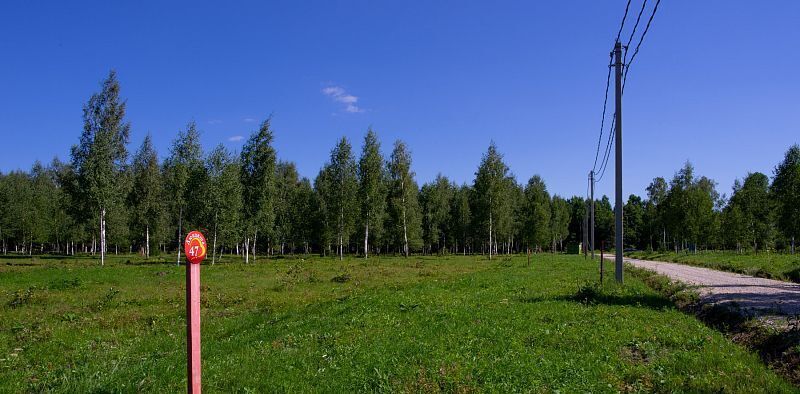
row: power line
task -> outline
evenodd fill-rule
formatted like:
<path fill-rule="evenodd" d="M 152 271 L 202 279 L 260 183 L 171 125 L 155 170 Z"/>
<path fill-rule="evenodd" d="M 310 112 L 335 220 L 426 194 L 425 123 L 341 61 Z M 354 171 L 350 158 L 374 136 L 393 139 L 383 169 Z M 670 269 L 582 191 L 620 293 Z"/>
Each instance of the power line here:
<path fill-rule="evenodd" d="M 640 49 L 642 43 L 651 25 L 661 0 L 656 0 L 656 3 L 629 61 L 622 61 L 625 67 L 621 89 L 623 93 L 627 77 L 628 71 Z M 593 167 L 593 171 L 597 174 L 597 166 L 600 148 L 605 128 L 605 117 L 607 110 L 608 91 L 610 86 L 611 62 L 610 62 L 606 85 L 602 116 L 601 121 L 601 127 Z M 600 175 L 593 181 L 596 183 L 601 181 L 607 168 L 610 157 L 611 147 L 613 146 L 614 130 L 616 118 L 612 119 L 611 129 L 608 134 L 608 139 L 602 160 L 600 160 Z M 634 37 L 644 11 L 647 5 L 647 0 L 643 0 L 642 6 L 639 12 L 635 23 L 625 47 L 625 56 L 627 59 L 627 51 Z M 631 1 L 627 1 L 625 10 L 615 42 L 618 42 L 625 24 Z"/>
<path fill-rule="evenodd" d="M 623 29 L 628 12 L 630 4 L 631 4 L 631 0 L 628 0 L 626 6 L 624 14 L 615 41 L 619 41 L 620 36 Z"/>
<path fill-rule="evenodd" d="M 597 165 L 597 161 L 601 144 L 604 129 L 605 113 L 606 115 L 608 94 L 610 84 L 611 68 L 611 62 L 609 62 L 607 80 L 606 82 L 605 93 L 601 123 L 600 133 L 598 139 L 596 154 L 593 166 L 593 170 L 595 170 Z"/>
<path fill-rule="evenodd" d="M 625 58 L 622 59 L 625 59 L 627 56 L 627 49 L 630 45 L 634 37 L 642 16 L 647 4 L 647 0 L 643 0 L 642 6 L 637 16 L 637 18 L 633 28 L 626 45 L 625 46 Z M 625 63 L 625 60 L 622 61 Z"/>
<path fill-rule="evenodd" d="M 595 180 L 595 184 L 601 181 L 605 173 L 610 157 L 611 148 L 613 145 L 613 139 L 615 134 L 614 131 L 614 127 L 617 120 L 613 119 L 611 128 L 608 136 L 608 140 L 603 159 L 601 166 L 600 175 Z"/>
<path fill-rule="evenodd" d="M 596 153 L 593 165 L 593 171 L 597 169 L 597 162 L 604 132 L 605 117 L 607 110 L 608 90 L 609 92 L 612 61 L 612 53 L 609 53 L 610 58 L 608 68 L 608 69 L 602 115 L 601 120 L 601 126 L 597 144 Z M 628 15 L 631 0 L 627 0 L 625 9 L 615 41 L 618 42 L 622 32 Z M 637 19 L 636 25 L 638 25 L 641 14 L 641 10 Z M 606 152 L 604 156 L 609 153 Z M 606 160 L 605 156 L 604 158 L 604 162 Z"/>
<path fill-rule="evenodd" d="M 622 89 L 624 93 L 625 84 L 630 67 L 639 51 L 641 45 L 650 27 L 656 13 L 661 0 L 657 0 L 655 5 L 646 25 L 644 30 L 634 51 L 630 60 L 626 66 L 623 78 Z"/>

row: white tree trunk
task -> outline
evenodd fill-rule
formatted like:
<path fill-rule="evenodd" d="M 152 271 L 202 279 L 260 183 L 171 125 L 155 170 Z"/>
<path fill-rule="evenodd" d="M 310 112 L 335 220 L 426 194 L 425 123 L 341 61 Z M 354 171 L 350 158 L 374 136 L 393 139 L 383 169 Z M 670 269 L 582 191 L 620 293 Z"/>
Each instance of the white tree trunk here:
<path fill-rule="evenodd" d="M 214 230 L 212 252 L 212 265 L 216 264 L 215 263 L 216 246 L 217 232 L 217 217 L 218 213 L 216 211 L 215 213 L 215 217 Z"/>
<path fill-rule="evenodd" d="M 340 208 L 339 229 L 339 253 L 340 261 L 344 260 L 343 259 L 343 206 L 342 201 L 340 201 Z"/>
<path fill-rule="evenodd" d="M 247 264 L 249 264 L 249 238 L 247 238 L 246 237 L 244 246 L 245 262 Z"/>
<path fill-rule="evenodd" d="M 146 258 L 148 258 L 149 260 L 150 255 L 150 251 L 149 232 L 149 225 L 147 225 L 146 228 L 146 237 L 145 254 Z"/>
<path fill-rule="evenodd" d="M 106 240 L 105 217 L 105 208 L 101 208 L 100 222 L 100 240 L 101 246 L 100 244 L 101 266 L 104 266 L 104 261 L 106 249 Z"/>
<path fill-rule="evenodd" d="M 368 259 L 368 247 L 369 227 L 369 212 L 367 215 L 367 222 L 365 228 L 364 249 L 365 260 L 366 259 Z"/>
<path fill-rule="evenodd" d="M 181 259 L 182 234 L 182 206 L 179 211 L 179 229 L 178 236 L 177 265 L 180 265 Z"/>
<path fill-rule="evenodd" d="M 492 239 L 493 223 L 493 219 L 491 210 L 491 206 L 490 208 L 489 217 L 489 260 L 491 260 L 492 256 L 492 250 L 493 246 Z M 491 197 L 490 199 L 490 207 L 491 205 Z"/>

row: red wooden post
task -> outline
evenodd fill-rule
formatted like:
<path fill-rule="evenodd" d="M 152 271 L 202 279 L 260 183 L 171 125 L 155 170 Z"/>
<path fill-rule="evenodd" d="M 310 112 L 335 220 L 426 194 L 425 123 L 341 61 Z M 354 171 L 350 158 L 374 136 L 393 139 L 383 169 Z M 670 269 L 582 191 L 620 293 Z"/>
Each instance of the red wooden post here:
<path fill-rule="evenodd" d="M 206 241 L 201 232 L 193 231 L 186 235 L 184 246 L 186 257 L 190 264 L 186 264 L 187 320 L 187 392 L 191 394 L 201 394 L 201 355 L 200 290 L 200 264 L 206 256 Z"/>

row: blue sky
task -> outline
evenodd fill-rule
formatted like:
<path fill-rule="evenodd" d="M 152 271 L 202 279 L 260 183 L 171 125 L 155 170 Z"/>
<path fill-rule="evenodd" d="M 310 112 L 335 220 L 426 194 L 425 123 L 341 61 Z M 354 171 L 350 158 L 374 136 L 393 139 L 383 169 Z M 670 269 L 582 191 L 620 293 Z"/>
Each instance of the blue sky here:
<path fill-rule="evenodd" d="M 36 159 L 48 162 L 54 155 L 66 160 L 82 129 L 81 108 L 111 68 L 118 72 L 132 125 L 131 152 L 150 131 L 162 158 L 177 133 L 191 120 L 197 121 L 207 151 L 220 142 L 235 151 L 266 116 L 272 114 L 279 157 L 296 162 L 302 175 L 313 178 L 327 159 L 332 145 L 344 134 L 359 151 L 363 135 L 371 125 L 380 135 L 387 156 L 395 138 L 405 139 L 412 151 L 418 182 L 430 181 L 439 171 L 459 183 L 472 181 L 479 159 L 494 140 L 521 184 L 534 174 L 542 174 L 551 192 L 563 195 L 584 194 L 597 143 L 608 56 L 626 1 L 612 1 L 422 2 L 324 1 L 248 2 L 169 2 L 6 2 L 0 13 L 0 171 L 29 168 Z M 789 146 L 800 141 L 800 3 L 792 1 L 663 1 L 630 74 L 624 100 L 625 193 L 642 193 L 653 176 L 670 176 L 688 159 L 699 173 L 719 181 L 719 191 L 728 194 L 733 181 L 754 170 L 769 174 Z M 611 172 L 598 184 L 598 193 L 613 193 Z M 642 2 L 633 0 L 632 16 Z"/>

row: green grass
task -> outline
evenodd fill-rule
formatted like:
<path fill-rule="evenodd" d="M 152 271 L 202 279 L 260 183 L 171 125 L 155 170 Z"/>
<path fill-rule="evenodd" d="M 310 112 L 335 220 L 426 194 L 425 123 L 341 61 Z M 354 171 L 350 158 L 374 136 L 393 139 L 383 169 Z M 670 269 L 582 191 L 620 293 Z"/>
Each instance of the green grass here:
<path fill-rule="evenodd" d="M 595 265 L 577 256 L 537 255 L 531 267 L 526 267 L 525 258 L 423 257 L 339 261 L 327 258 L 260 260 L 255 264 L 232 263 L 202 266 L 203 382 L 206 392 L 270 392 L 435 391 L 458 392 L 486 391 L 585 392 L 647 391 L 674 392 L 792 392 L 794 388 L 765 367 L 756 356 L 676 308 L 669 300 L 633 277 L 621 288 L 609 283 L 602 289 L 590 283 L 598 277 Z M 113 391 L 179 392 L 185 389 L 184 268 L 165 264 L 123 264 L 128 258 L 119 258 L 102 268 L 87 260 L 0 259 L 0 391 L 108 392 Z"/>
<path fill-rule="evenodd" d="M 800 282 L 800 254 L 795 255 L 774 253 L 746 253 L 742 254 L 726 251 L 706 251 L 695 253 L 655 252 L 634 252 L 625 254 L 629 257 L 651 260 L 673 262 L 756 276 L 796 282 Z"/>

